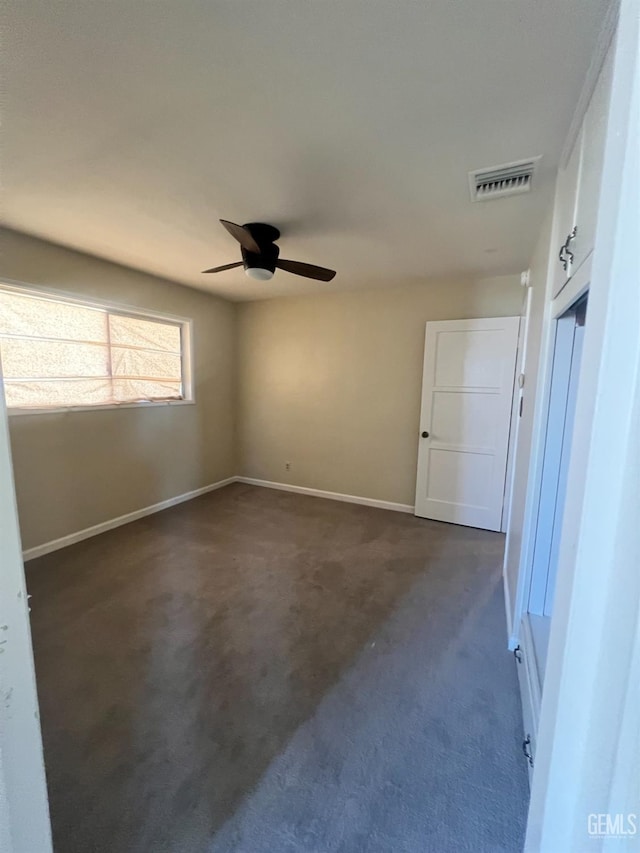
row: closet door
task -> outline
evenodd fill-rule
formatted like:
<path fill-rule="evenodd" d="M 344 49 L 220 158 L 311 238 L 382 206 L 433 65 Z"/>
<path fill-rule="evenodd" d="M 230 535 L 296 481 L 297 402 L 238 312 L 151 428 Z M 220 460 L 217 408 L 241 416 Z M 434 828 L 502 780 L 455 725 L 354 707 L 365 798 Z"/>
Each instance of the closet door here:
<path fill-rule="evenodd" d="M 574 255 L 572 269 L 574 273 L 593 249 L 597 222 L 597 214 L 600 191 L 612 73 L 612 49 L 606 58 L 584 119 L 584 133 L 580 177 L 577 200 L 576 235 L 571 244 L 571 250 Z"/>
<path fill-rule="evenodd" d="M 564 509 L 576 404 L 584 335 L 584 326 L 576 323 L 575 327 L 568 390 L 563 442 L 560 463 L 555 511 L 551 542 L 549 564 L 543 610 L 543 615 L 548 616 L 552 615 L 558 567 L 558 559 Z"/>
<path fill-rule="evenodd" d="M 610 48 L 604 62 L 582 123 L 580 130 L 565 168 L 559 170 L 557 181 L 555 227 L 555 250 L 557 254 L 553 286 L 553 297 L 557 296 L 566 283 L 592 251 L 594 245 L 607 124 L 611 89 L 613 52 Z"/>
<path fill-rule="evenodd" d="M 582 344 L 585 309 L 581 307 L 562 317 L 557 321 L 543 467 L 528 610 L 532 614 L 540 616 L 550 616 L 554 598 L 558 551 L 563 515 L 566 486 L 573 430 L 576 397 L 582 350 Z"/>
<path fill-rule="evenodd" d="M 571 254 L 571 246 L 574 239 L 573 234 L 577 224 L 578 189 L 580 180 L 583 142 L 583 128 L 581 128 L 565 168 L 559 171 L 557 180 L 555 224 L 556 260 L 552 294 L 554 298 L 562 289 L 572 273 Z"/>

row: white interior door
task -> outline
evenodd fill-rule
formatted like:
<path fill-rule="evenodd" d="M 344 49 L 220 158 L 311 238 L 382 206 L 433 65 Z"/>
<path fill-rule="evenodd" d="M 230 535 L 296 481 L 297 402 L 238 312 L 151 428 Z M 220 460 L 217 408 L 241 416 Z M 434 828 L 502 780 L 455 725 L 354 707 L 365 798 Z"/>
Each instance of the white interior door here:
<path fill-rule="evenodd" d="M 500 530 L 504 496 L 515 369 L 520 317 L 428 322 L 426 331 L 415 512 L 418 516 L 496 531 Z"/>

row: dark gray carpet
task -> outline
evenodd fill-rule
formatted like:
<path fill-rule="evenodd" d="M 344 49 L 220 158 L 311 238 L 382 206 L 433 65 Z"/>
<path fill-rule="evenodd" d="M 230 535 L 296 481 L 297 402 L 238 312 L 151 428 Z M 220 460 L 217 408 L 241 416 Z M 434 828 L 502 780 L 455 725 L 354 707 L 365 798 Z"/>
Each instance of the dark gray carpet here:
<path fill-rule="evenodd" d="M 266 771 L 256 789 L 217 835 L 210 853 L 465 853 L 515 853 L 522 850 L 528 797 L 527 773 L 520 747 L 522 739 L 521 712 L 513 657 L 505 650 L 504 600 L 499 573 L 500 536 L 443 525 L 442 550 L 399 603 L 387 622 L 369 638 L 358 657 Z"/>
<path fill-rule="evenodd" d="M 515 853 L 521 849 L 527 797 L 515 663 L 507 649 L 500 575 L 502 535 L 417 519 L 412 516 L 237 484 L 28 563 L 27 574 L 51 810 L 56 853 L 412 853 Z"/>

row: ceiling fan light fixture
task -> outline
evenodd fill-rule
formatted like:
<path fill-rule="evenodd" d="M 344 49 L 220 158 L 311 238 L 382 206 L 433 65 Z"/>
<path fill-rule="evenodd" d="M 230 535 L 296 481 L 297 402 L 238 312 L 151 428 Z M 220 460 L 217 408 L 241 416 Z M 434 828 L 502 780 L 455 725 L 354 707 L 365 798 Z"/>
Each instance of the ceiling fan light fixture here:
<path fill-rule="evenodd" d="M 272 270 L 259 267 L 254 266 L 250 267 L 245 267 L 245 274 L 249 277 L 255 280 L 262 281 L 267 281 L 273 278 L 274 273 Z"/>
<path fill-rule="evenodd" d="M 202 272 L 207 273 L 217 273 L 244 266 L 246 275 L 255 280 L 263 282 L 271 280 L 277 267 L 291 274 L 321 281 L 330 281 L 336 276 L 336 271 L 298 261 L 281 259 L 279 256 L 280 250 L 275 241 L 280 238 L 280 230 L 266 223 L 248 223 L 244 225 L 238 225 L 227 220 L 219 221 L 241 246 L 242 261 L 215 267 Z"/>

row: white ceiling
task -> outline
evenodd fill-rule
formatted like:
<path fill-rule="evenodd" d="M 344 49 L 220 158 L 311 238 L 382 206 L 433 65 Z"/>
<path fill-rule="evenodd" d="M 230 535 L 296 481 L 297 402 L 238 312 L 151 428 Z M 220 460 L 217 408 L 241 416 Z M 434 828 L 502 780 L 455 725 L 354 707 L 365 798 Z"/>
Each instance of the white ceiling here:
<path fill-rule="evenodd" d="M 433 277 L 501 275 L 525 268 L 552 192 L 553 177 L 608 0 L 158 0 L 10 0 L 4 4 L 5 34 L 3 221 L 11 227 L 237 300 L 321 290 L 390 285 Z M 282 228 L 281 256 L 336 268 L 339 274 L 329 286 L 279 272 L 269 284 L 249 280 L 240 269 L 217 275 L 201 276 L 202 268 L 239 260 L 239 248 L 218 223 L 220 216 L 238 222 L 265 221 Z M 472 204 L 468 195 L 467 171 L 543 154 L 533 192 L 516 198 Z"/>

